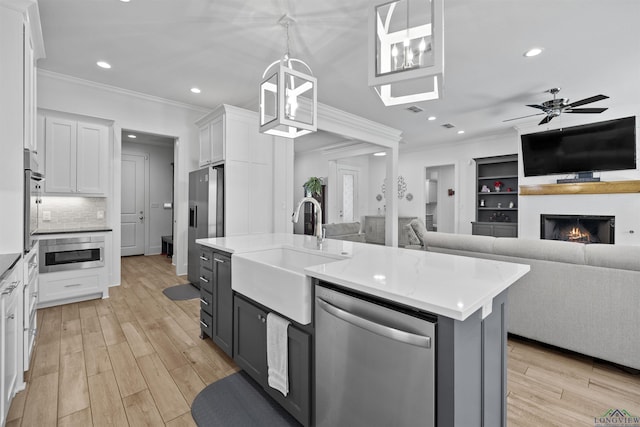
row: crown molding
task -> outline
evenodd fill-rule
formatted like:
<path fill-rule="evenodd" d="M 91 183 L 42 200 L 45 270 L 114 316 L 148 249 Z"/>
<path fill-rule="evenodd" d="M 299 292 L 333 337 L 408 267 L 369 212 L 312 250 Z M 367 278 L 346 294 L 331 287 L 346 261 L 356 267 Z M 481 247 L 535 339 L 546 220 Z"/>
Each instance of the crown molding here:
<path fill-rule="evenodd" d="M 397 146 L 402 139 L 402 131 L 361 117 L 318 102 L 318 129 L 342 135 L 350 138 L 369 142 L 387 147 Z"/>
<path fill-rule="evenodd" d="M 50 78 L 52 79 L 102 90 L 122 95 L 133 97 L 144 100 L 191 110 L 203 113 L 207 113 L 211 111 L 210 109 L 155 96 L 118 87 L 79 78 L 38 68 L 38 75 L 40 76 Z"/>

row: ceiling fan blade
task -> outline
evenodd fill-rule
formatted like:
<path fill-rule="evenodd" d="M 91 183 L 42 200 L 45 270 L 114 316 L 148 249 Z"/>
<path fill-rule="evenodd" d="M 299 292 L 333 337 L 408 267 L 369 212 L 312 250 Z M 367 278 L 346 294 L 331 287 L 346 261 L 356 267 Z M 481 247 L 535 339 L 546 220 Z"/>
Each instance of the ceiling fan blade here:
<path fill-rule="evenodd" d="M 539 109 L 543 110 L 547 110 L 546 109 L 544 106 L 540 105 L 528 104 L 530 105 L 526 105 L 526 106 Z"/>
<path fill-rule="evenodd" d="M 520 119 L 536 116 L 538 116 L 546 113 L 538 113 L 536 114 L 535 114 L 514 118 L 503 120 L 503 122 L 506 122 Z"/>
<path fill-rule="evenodd" d="M 564 111 L 566 113 L 601 113 L 607 110 L 609 108 L 574 108 Z"/>
<path fill-rule="evenodd" d="M 553 119 L 554 116 L 547 116 L 538 124 L 540 125 L 545 124 L 549 122 Z"/>
<path fill-rule="evenodd" d="M 602 95 L 601 95 L 602 94 L 598 95 L 587 98 L 577 101 L 568 104 L 568 107 L 574 107 L 583 105 L 594 102 L 610 98 L 608 96 Z"/>

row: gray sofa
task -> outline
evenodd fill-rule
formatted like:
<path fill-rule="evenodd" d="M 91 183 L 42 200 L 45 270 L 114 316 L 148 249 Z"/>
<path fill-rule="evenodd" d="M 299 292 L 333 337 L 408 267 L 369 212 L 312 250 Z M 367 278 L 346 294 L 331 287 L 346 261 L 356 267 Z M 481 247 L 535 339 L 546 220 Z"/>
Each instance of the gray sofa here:
<path fill-rule="evenodd" d="M 361 227 L 360 222 L 352 222 L 350 223 L 340 223 L 324 224 L 323 228 L 326 238 L 359 242 L 365 243 L 365 234 L 361 232 Z"/>
<path fill-rule="evenodd" d="M 602 244 L 585 244 L 559 241 L 516 238 L 500 238 L 432 232 L 422 234 L 422 248 L 429 251 L 528 264 L 532 270 L 510 288 L 508 299 L 508 331 L 514 334 L 640 370 L 640 247 Z"/>

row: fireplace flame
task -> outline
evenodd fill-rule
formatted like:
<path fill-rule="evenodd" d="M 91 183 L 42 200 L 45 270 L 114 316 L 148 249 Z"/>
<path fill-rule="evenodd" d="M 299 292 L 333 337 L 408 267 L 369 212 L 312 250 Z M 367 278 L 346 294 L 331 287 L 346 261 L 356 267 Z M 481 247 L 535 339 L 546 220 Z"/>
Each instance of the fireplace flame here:
<path fill-rule="evenodd" d="M 580 227 L 572 227 L 571 229 L 566 232 L 566 234 L 567 240 L 572 241 L 582 241 L 589 242 L 591 237 L 589 232 L 584 229 Z"/>

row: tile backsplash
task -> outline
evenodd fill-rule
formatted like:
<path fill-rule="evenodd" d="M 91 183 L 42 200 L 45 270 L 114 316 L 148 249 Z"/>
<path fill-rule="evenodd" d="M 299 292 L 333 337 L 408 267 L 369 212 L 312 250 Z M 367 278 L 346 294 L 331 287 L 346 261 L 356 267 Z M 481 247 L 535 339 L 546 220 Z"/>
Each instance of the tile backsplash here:
<path fill-rule="evenodd" d="M 39 230 L 45 231 L 49 229 L 53 230 L 90 227 L 99 227 L 106 226 L 107 222 L 106 213 L 106 198 L 100 197 L 42 197 L 42 202 L 40 206 Z"/>

